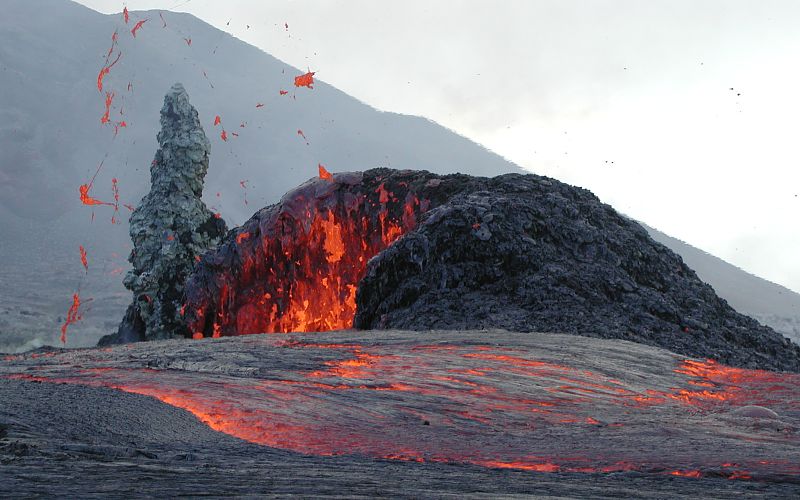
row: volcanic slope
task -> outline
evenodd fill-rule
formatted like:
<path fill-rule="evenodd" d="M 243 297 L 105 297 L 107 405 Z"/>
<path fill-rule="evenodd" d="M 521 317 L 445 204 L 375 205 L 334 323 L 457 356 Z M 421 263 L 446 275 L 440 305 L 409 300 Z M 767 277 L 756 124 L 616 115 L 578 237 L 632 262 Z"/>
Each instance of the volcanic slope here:
<path fill-rule="evenodd" d="M 314 179 L 285 195 L 280 203 L 258 211 L 247 223 L 228 234 L 216 251 L 205 254 L 186 284 L 185 318 L 196 337 L 270 332 L 319 331 L 346 328 L 456 329 L 501 328 L 520 332 L 547 331 L 629 340 L 663 347 L 689 356 L 706 357 L 740 367 L 800 371 L 800 347 L 753 320 L 736 312 L 670 250 L 651 239 L 642 227 L 614 211 L 588 191 L 537 175 L 508 174 L 492 178 L 457 175 L 441 176 L 427 172 L 377 169 Z"/>
<path fill-rule="evenodd" d="M 496 331 L 428 331 L 423 341 L 418 332 L 380 331 L 285 335 L 258 335 L 196 341 L 158 341 L 99 349 L 45 352 L 7 357 L 0 362 L 0 495 L 37 494 L 83 495 L 133 494 L 146 495 L 205 494 L 409 495 L 522 493 L 575 496 L 660 497 L 680 494 L 709 497 L 790 496 L 800 493 L 800 393 L 798 375 L 736 369 L 703 360 L 690 360 L 660 349 L 624 341 L 535 333 L 528 335 Z"/>

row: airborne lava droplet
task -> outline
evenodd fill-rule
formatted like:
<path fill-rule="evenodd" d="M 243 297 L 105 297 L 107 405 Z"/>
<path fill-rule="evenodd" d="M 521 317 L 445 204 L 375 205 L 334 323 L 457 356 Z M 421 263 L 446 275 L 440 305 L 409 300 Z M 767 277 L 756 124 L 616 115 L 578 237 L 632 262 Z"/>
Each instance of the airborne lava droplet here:
<path fill-rule="evenodd" d="M 327 169 L 320 163 L 319 165 L 318 163 L 319 177 L 322 179 L 332 181 L 333 177 L 331 173 L 327 171 Z"/>
<path fill-rule="evenodd" d="M 288 91 L 282 90 L 283 89 L 279 90 L 279 94 L 281 95 L 285 95 L 288 94 Z"/>
<path fill-rule="evenodd" d="M 227 142 L 227 134 L 225 130 L 223 129 L 220 135 L 220 136 L 223 141 Z"/>
<path fill-rule="evenodd" d="M 308 87 L 309 89 L 313 89 L 314 79 L 315 72 L 307 72 L 306 74 L 300 75 L 295 77 L 294 85 L 297 87 Z"/>
<path fill-rule="evenodd" d="M 129 20 L 129 13 L 127 7 L 125 6 L 123 10 L 123 18 L 125 23 L 128 24 Z"/>
<path fill-rule="evenodd" d="M 96 199 L 88 195 L 91 185 L 89 184 L 84 184 L 79 186 L 80 200 L 85 205 L 106 205 L 113 206 L 113 203 L 104 202 Z"/>
<path fill-rule="evenodd" d="M 159 15 L 163 23 L 162 29 L 167 27 L 167 24 L 163 16 L 163 13 L 159 13 Z"/>
<path fill-rule="evenodd" d="M 114 96 L 114 92 L 106 92 L 105 103 L 105 111 L 100 120 L 101 124 L 107 124 L 110 120 L 110 108 L 112 104 Z"/>
<path fill-rule="evenodd" d="M 148 21 L 148 19 L 143 19 L 145 20 L 141 20 L 136 23 L 131 31 L 131 33 L 135 39 L 136 36 L 136 32 L 140 29 L 141 29 L 144 24 L 144 23 Z"/>
<path fill-rule="evenodd" d="M 79 312 L 79 308 L 81 304 L 80 298 L 78 292 L 73 294 L 73 301 L 67 313 L 67 317 L 64 324 L 61 327 L 61 335 L 60 340 L 64 345 L 66 342 L 66 335 L 69 324 L 73 324 L 82 319 L 82 317 Z"/>
<path fill-rule="evenodd" d="M 192 43 L 192 39 L 190 38 L 184 38 L 184 41 L 188 44 L 186 45 L 191 46 Z"/>
<path fill-rule="evenodd" d="M 79 249 L 81 262 L 86 271 L 87 273 L 88 271 L 88 266 L 87 253 L 85 249 L 82 245 L 79 245 Z"/>
<path fill-rule="evenodd" d="M 220 124 L 221 123 L 221 119 L 219 115 L 216 115 L 214 121 L 214 126 L 216 126 Z"/>

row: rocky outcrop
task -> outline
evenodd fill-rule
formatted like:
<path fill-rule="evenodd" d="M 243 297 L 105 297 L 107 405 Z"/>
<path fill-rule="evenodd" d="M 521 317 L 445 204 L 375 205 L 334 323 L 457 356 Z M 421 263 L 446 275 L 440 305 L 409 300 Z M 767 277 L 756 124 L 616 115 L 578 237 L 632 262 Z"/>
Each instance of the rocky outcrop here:
<path fill-rule="evenodd" d="M 105 339 L 101 343 L 159 339 L 184 336 L 186 329 L 181 310 L 184 282 L 202 253 L 218 244 L 226 229 L 225 223 L 207 208 L 201 199 L 204 179 L 209 165 L 210 144 L 199 121 L 197 112 L 189 101 L 189 97 L 182 85 L 178 83 L 173 86 L 165 97 L 161 113 L 161 130 L 157 136 L 159 146 L 151 167 L 151 189 L 131 215 L 129 228 L 134 247 L 129 257 L 133 267 L 124 278 L 124 285 L 133 292 L 133 302 L 129 307 L 116 335 Z"/>
<path fill-rule="evenodd" d="M 206 254 L 187 283 L 185 308 L 190 331 L 197 337 L 280 331 L 316 331 L 342 328 L 457 329 L 502 328 L 519 332 L 547 331 L 626 340 L 663 347 L 688 356 L 704 357 L 741 367 L 800 371 L 800 350 L 772 330 L 736 312 L 670 250 L 651 239 L 643 228 L 611 209 L 588 191 L 539 176 L 511 174 L 489 179 L 462 175 L 439 176 L 428 172 L 375 169 L 360 173 L 339 173 L 328 179 L 314 179 L 288 194 L 277 204 L 261 210 L 240 228 L 230 233 L 216 251 Z"/>

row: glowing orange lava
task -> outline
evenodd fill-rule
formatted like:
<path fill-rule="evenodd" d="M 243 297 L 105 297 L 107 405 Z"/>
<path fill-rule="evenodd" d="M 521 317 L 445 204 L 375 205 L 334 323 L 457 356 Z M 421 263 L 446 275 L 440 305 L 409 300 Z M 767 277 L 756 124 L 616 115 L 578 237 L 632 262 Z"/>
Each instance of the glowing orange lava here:
<path fill-rule="evenodd" d="M 314 77 L 315 72 L 307 72 L 306 74 L 300 75 L 295 77 L 294 84 L 297 87 L 308 87 L 309 89 L 313 89 L 314 80 L 313 75 Z"/>
<path fill-rule="evenodd" d="M 79 310 L 81 303 L 78 291 L 77 292 L 73 294 L 72 303 L 68 310 L 66 319 L 64 323 L 61 327 L 61 335 L 60 340 L 62 344 L 66 343 L 67 330 L 69 325 L 73 324 L 82 319 Z"/>
<path fill-rule="evenodd" d="M 322 179 L 328 180 L 332 180 L 333 178 L 332 174 L 329 172 L 327 170 L 322 164 L 318 164 L 319 177 Z"/>
<path fill-rule="evenodd" d="M 356 311 L 356 285 L 365 273 L 368 260 L 388 246 L 405 232 L 415 226 L 419 202 L 412 194 L 406 193 L 405 202 L 393 196 L 370 196 L 374 201 L 362 199 L 357 206 L 341 204 L 328 208 L 309 207 L 298 211 L 296 219 L 281 217 L 275 222 L 281 233 L 264 235 L 262 227 L 245 225 L 236 239 L 243 261 L 242 270 L 221 286 L 212 304 L 190 304 L 187 321 L 192 332 L 203 332 L 205 337 L 216 331 L 226 335 L 272 332 L 321 331 L 350 328 Z M 372 216 L 358 215 L 367 205 L 372 209 Z M 324 178 L 326 171 L 321 170 L 320 175 Z"/>

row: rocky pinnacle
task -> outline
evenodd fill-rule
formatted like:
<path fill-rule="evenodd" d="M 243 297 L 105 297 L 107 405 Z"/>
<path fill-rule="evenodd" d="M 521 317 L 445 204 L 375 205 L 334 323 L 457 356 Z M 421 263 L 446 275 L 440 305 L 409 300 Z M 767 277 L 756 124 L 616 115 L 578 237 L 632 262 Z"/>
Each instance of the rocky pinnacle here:
<path fill-rule="evenodd" d="M 227 230 L 224 222 L 208 209 L 201 199 L 204 181 L 209 165 L 210 144 L 187 93 L 181 83 L 175 83 L 165 97 L 160 119 L 161 129 L 157 136 L 159 146 L 151 167 L 151 189 L 130 217 L 130 235 L 134 246 L 129 259 L 133 266 L 124 279 L 124 285 L 133 292 L 133 299 L 115 337 L 116 342 L 158 339 L 185 336 L 186 327 L 182 317 L 181 304 L 185 280 L 201 254 L 218 243 Z"/>

